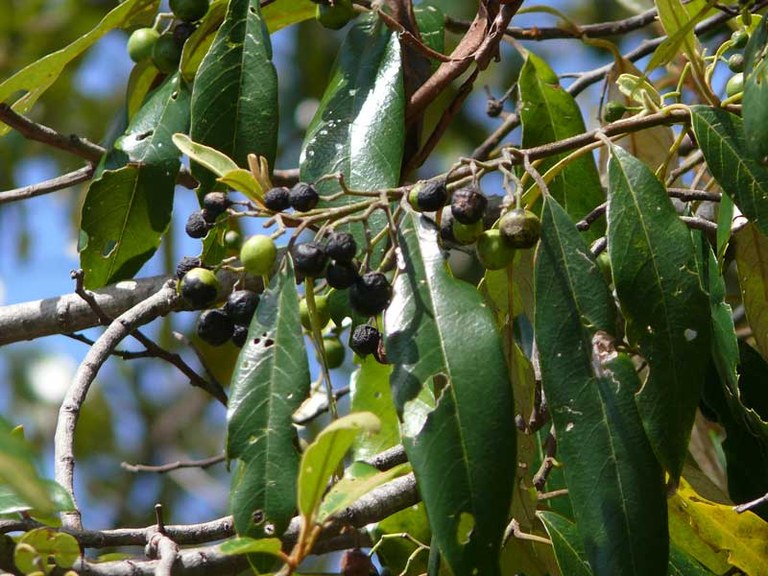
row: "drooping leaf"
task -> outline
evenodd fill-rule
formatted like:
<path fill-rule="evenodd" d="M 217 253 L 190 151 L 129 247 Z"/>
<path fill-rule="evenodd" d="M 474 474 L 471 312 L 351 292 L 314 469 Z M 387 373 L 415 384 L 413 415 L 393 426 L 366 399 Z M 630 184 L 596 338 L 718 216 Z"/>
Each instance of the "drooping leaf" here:
<path fill-rule="evenodd" d="M 690 435 L 710 352 L 710 316 L 709 301 L 699 281 L 695 252 L 689 231 L 679 219 L 663 187 L 647 166 L 620 148 L 614 146 L 609 164 L 608 243 L 614 283 L 626 322 L 629 341 L 648 362 L 649 373 L 636 399 L 647 433 L 658 459 L 673 478 L 679 477 L 686 455 Z"/>
<path fill-rule="evenodd" d="M 735 254 L 743 303 L 756 345 L 764 358 L 768 359 L 768 300 L 765 296 L 768 292 L 768 238 L 756 226 L 748 224 L 739 230 L 733 237 L 732 243 L 735 249 Z"/>
<path fill-rule="evenodd" d="M 394 289 L 394 297 L 385 315 L 387 356 L 393 364 L 392 382 L 398 412 L 402 415 L 403 442 L 414 470 L 430 521 L 434 541 L 454 574 L 471 574 L 473 570 L 490 575 L 499 573 L 498 554 L 511 496 L 516 465 L 515 448 L 514 406 L 499 336 L 492 315 L 476 290 L 469 284 L 453 279 L 447 270 L 434 227 L 418 214 L 408 211 L 399 225 L 399 272 Z"/>
<path fill-rule="evenodd" d="M 616 351 L 612 334 L 615 329 L 615 312 L 610 292 L 586 243 L 562 208 L 550 197 L 545 202 L 542 215 L 542 237 L 538 251 L 535 281 L 536 295 L 535 333 L 540 358 L 542 383 L 556 430 L 559 460 L 563 462 L 566 482 L 588 560 L 595 574 L 662 574 L 667 564 L 666 508 L 664 498 L 663 475 L 644 430 L 634 396 L 640 384 L 630 357 Z"/>
<path fill-rule="evenodd" d="M 543 59 L 529 52 L 519 78 L 520 102 L 520 116 L 522 124 L 522 145 L 526 148 L 545 144 L 583 133 L 585 128 L 579 107 L 572 96 L 559 85 L 558 77 Z M 585 155 L 572 161 L 548 184 L 550 192 L 576 222 L 605 200 L 595 162 L 591 155 Z M 559 155 L 550 158 L 540 164 L 538 169 L 542 174 L 565 156 Z M 590 229 L 589 236 L 595 238 L 603 234 L 603 223 L 598 223 Z"/>
<path fill-rule="evenodd" d="M 380 430 L 380 422 L 376 416 L 369 412 L 359 412 L 349 414 L 334 421 L 323 430 L 304 452 L 301 461 L 298 482 L 298 510 L 305 518 L 316 519 L 316 513 L 330 480 L 358 435 L 362 433 L 375 434 Z"/>
<path fill-rule="evenodd" d="M 228 156 L 213 148 L 192 141 L 186 134 L 177 133 L 172 136 L 173 143 L 183 154 L 188 155 L 190 159 L 206 168 L 219 177 L 239 169 L 236 163 Z"/>
<path fill-rule="evenodd" d="M 114 161 L 123 166 L 115 170 L 106 170 L 91 184 L 82 209 L 80 259 L 85 275 L 86 288 L 93 289 L 133 276 L 154 253 L 170 223 L 176 175 L 180 167 L 179 154 L 172 141 L 172 134 L 188 129 L 190 96 L 187 85 L 176 75 L 168 78 L 152 95 L 133 119 L 126 131 L 115 143 L 113 153 Z"/>
<path fill-rule="evenodd" d="M 93 29 L 62 49 L 52 53 L 30 64 L 0 84 L 0 102 L 9 103 L 16 112 L 23 114 L 30 110 L 41 95 L 52 85 L 67 66 L 108 32 L 118 27 L 131 25 L 151 17 L 157 10 L 158 0 L 126 0 L 110 11 Z M 10 127 L 0 122 L 0 136 L 6 135 Z M 10 98 L 15 95 L 16 99 L 11 102 Z"/>
<path fill-rule="evenodd" d="M 232 158 L 241 167 L 245 167 L 247 154 L 253 153 L 267 158 L 270 166 L 274 166 L 278 125 L 277 76 L 272 60 L 271 40 L 261 14 L 259 0 L 230 0 L 225 18 L 209 50 L 201 63 L 195 78 L 192 99 L 191 137 L 193 141 L 212 147 Z M 201 181 L 203 191 L 212 183 L 211 175 L 193 164 L 193 174 Z"/>
<path fill-rule="evenodd" d="M 708 166 L 711 172 L 726 194 L 728 194 L 744 215 L 757 225 L 764 234 L 768 234 L 768 170 L 756 162 L 749 153 L 745 142 L 743 122 L 741 118 L 722 109 L 703 106 L 692 106 L 691 110 L 692 128 Z"/>
<path fill-rule="evenodd" d="M 552 543 L 560 570 L 563 575 L 574 576 L 591 576 L 592 572 L 590 568 L 584 552 L 579 532 L 575 524 L 553 512 L 541 511 L 536 514 L 541 518 Z"/>
<path fill-rule="evenodd" d="M 371 436 L 358 436 L 354 443 L 353 452 L 354 458 L 358 460 L 366 460 L 385 450 L 398 444 L 400 440 L 399 423 L 395 409 L 389 380 L 392 369 L 390 365 L 378 363 L 371 355 L 362 360 L 359 370 L 354 372 L 350 380 L 351 400 L 350 412 L 372 412 L 378 417 L 381 423 L 381 428 L 378 434 Z"/>
<path fill-rule="evenodd" d="M 286 259 L 284 266 L 275 276 L 264 293 L 249 328 L 248 339 L 239 356 L 233 377 L 228 409 L 227 457 L 243 461 L 233 480 L 230 498 L 237 534 L 264 537 L 267 523 L 277 529 L 271 534 L 282 534 L 296 509 L 296 486 L 299 462 L 296 432 L 292 424 L 292 415 L 309 393 L 310 376 L 299 316 L 298 295 L 290 259 Z"/>

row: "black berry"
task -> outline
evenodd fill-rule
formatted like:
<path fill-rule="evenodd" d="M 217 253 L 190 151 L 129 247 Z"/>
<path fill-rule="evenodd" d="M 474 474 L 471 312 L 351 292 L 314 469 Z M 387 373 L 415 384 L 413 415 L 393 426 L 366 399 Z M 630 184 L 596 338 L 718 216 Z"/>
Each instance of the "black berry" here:
<path fill-rule="evenodd" d="M 319 200 L 319 196 L 314 187 L 310 184 L 302 182 L 299 182 L 291 188 L 289 194 L 290 206 L 300 212 L 306 212 L 313 209 L 317 204 Z"/>
<path fill-rule="evenodd" d="M 173 29 L 173 37 L 176 42 L 179 46 L 183 46 L 183 45 L 196 29 L 196 25 L 188 22 L 179 22 Z"/>
<path fill-rule="evenodd" d="M 353 331 L 350 338 L 350 348 L 357 354 L 362 357 L 376 353 L 381 337 L 380 332 L 374 327 L 368 324 L 359 324 Z"/>
<path fill-rule="evenodd" d="M 238 290 L 229 294 L 224 306 L 224 310 L 236 325 L 247 326 L 249 325 L 259 303 L 260 299 L 258 293 L 248 290 Z"/>
<path fill-rule="evenodd" d="M 214 346 L 218 346 L 223 344 L 233 336 L 234 328 L 231 318 L 221 309 L 213 309 L 202 312 L 198 320 L 197 327 L 197 335 L 204 341 Z"/>
<path fill-rule="evenodd" d="M 345 232 L 332 232 L 328 237 L 325 244 L 325 251 L 328 256 L 339 262 L 348 263 L 352 261 L 356 254 L 357 250 L 356 242 L 352 234 Z"/>
<path fill-rule="evenodd" d="M 200 268 L 194 268 L 185 274 L 180 283 L 180 292 L 183 298 L 196 308 L 205 308 L 215 301 L 220 285 L 219 281 L 211 270 Z"/>
<path fill-rule="evenodd" d="M 281 212 L 287 209 L 291 206 L 290 193 L 289 189 L 285 187 L 276 187 L 267 191 L 264 196 L 264 205 L 270 210 L 274 212 Z"/>
<path fill-rule="evenodd" d="M 219 192 L 210 192 L 203 197 L 203 215 L 207 222 L 211 223 L 215 222 L 219 215 L 225 212 L 231 204 L 231 202 L 225 193 Z"/>
<path fill-rule="evenodd" d="M 471 224 L 481 219 L 487 207 L 488 201 L 484 194 L 475 186 L 463 188 L 454 192 L 451 203 L 451 212 L 455 219 L 463 224 Z"/>
<path fill-rule="evenodd" d="M 202 267 L 202 260 L 198 257 L 194 257 L 184 256 L 179 262 L 176 267 L 175 271 L 175 275 L 177 279 L 183 278 L 185 274 L 194 268 Z"/>
<path fill-rule="evenodd" d="M 245 326 L 235 325 L 233 331 L 231 339 L 234 345 L 240 348 L 244 346 L 247 339 L 248 334 L 248 330 Z"/>
<path fill-rule="evenodd" d="M 423 212 L 431 212 L 439 210 L 446 204 L 448 197 L 445 180 L 432 180 L 424 182 L 420 182 L 411 189 L 408 199 L 410 204 L 415 210 Z"/>
<path fill-rule="evenodd" d="M 186 223 L 185 231 L 188 236 L 196 239 L 205 237 L 210 227 L 209 223 L 206 220 L 202 211 L 195 211 L 190 214 Z"/>
<path fill-rule="evenodd" d="M 347 289 L 355 283 L 359 276 L 356 268 L 353 264 L 344 262 L 333 261 L 327 268 L 325 275 L 328 285 L 336 289 Z"/>
<path fill-rule="evenodd" d="M 362 315 L 369 316 L 377 315 L 385 309 L 391 298 L 391 287 L 384 274 L 377 272 L 368 272 L 361 277 L 350 287 L 349 298 L 350 304 L 354 311 Z"/>
<path fill-rule="evenodd" d="M 310 277 L 322 277 L 326 264 L 327 256 L 322 246 L 314 242 L 308 242 L 294 246 L 292 253 L 294 264 L 296 271 L 303 276 Z"/>

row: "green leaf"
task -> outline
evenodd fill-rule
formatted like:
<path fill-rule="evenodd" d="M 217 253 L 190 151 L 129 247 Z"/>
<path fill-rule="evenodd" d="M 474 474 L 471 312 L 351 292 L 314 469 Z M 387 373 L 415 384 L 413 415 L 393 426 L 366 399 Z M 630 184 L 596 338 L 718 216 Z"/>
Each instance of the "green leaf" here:
<path fill-rule="evenodd" d="M 237 533 L 260 537 L 284 533 L 296 507 L 296 484 L 299 462 L 296 431 L 292 423 L 292 414 L 309 394 L 310 377 L 305 345 L 299 318 L 298 296 L 293 270 L 288 258 L 275 276 L 262 297 L 251 324 L 247 341 L 238 358 L 233 377 L 228 409 L 227 457 L 243 460 L 233 480 L 230 501 Z M 264 530 L 270 524 L 275 531 Z"/>
<path fill-rule="evenodd" d="M 283 28 L 315 17 L 316 8 L 316 4 L 309 0 L 276 0 L 263 8 L 263 17 L 271 34 Z"/>
<path fill-rule="evenodd" d="M 225 16 L 229 0 L 214 0 L 210 5 L 205 17 L 200 21 L 192 34 L 184 43 L 179 69 L 184 79 L 191 83 L 195 76 L 203 59 L 207 53 Z"/>
<path fill-rule="evenodd" d="M 431 539 L 431 533 L 423 502 L 419 502 L 416 506 L 412 506 L 369 526 L 372 541 L 377 542 L 377 555 L 382 565 L 388 567 L 394 575 L 404 572 L 407 563 L 409 568 L 405 576 L 418 576 L 426 573 L 429 550 L 423 549 L 408 565 L 409 560 L 417 549 L 417 545 L 412 541 L 403 537 L 389 537 L 378 543 L 384 535 L 398 535 L 407 534 L 418 541 L 428 545 Z"/>
<path fill-rule="evenodd" d="M 181 133 L 177 133 L 172 136 L 173 142 L 180 152 L 186 155 L 195 162 L 205 167 L 219 177 L 225 174 L 239 170 L 237 164 L 226 155 L 213 148 L 192 141 L 187 135 Z"/>
<path fill-rule="evenodd" d="M 268 554 L 276 556 L 280 556 L 282 545 L 280 538 L 272 538 L 256 539 L 248 537 L 236 537 L 223 542 L 219 547 L 222 553 L 232 555 L 250 554 L 255 553 Z"/>
<path fill-rule="evenodd" d="M 249 152 L 268 158 L 269 166 L 274 166 L 277 141 L 278 121 L 277 76 L 272 60 L 271 41 L 260 11 L 260 2 L 256 0 L 231 0 L 223 23 L 219 29 L 211 47 L 201 63 L 195 79 L 192 97 L 191 139 L 212 147 L 231 157 L 240 166 L 244 168 Z M 212 183 L 212 176 L 193 164 L 193 173 L 201 182 L 202 190 Z"/>
<path fill-rule="evenodd" d="M 668 576 L 710 576 L 712 573 L 687 554 L 675 546 L 670 546 L 670 558 Z"/>
<path fill-rule="evenodd" d="M 555 512 L 539 511 L 537 515 L 543 523 L 552 543 L 560 570 L 563 575 L 574 576 L 591 576 L 592 572 L 586 559 L 579 532 L 575 524 Z"/>
<path fill-rule="evenodd" d="M 764 358 L 768 359 L 768 300 L 766 296 L 768 292 L 768 238 L 752 225 L 746 225 L 733 236 L 732 244 L 734 248 L 742 299 L 755 342 L 757 348 Z"/>
<path fill-rule="evenodd" d="M 54 565 L 63 568 L 70 568 L 81 555 L 80 547 L 77 541 L 72 535 L 56 531 L 51 528 L 44 527 L 28 531 L 20 538 L 17 553 L 21 547 L 22 553 L 21 558 L 15 554 L 15 560 L 18 565 L 22 559 L 21 565 L 25 565 L 25 572 L 31 572 L 28 568 L 32 566 L 32 570 L 44 570 L 47 574 Z"/>
<path fill-rule="evenodd" d="M 381 431 L 374 436 L 357 437 L 352 451 L 356 460 L 366 460 L 385 450 L 400 443 L 399 423 L 395 408 L 389 381 L 392 370 L 391 365 L 378 363 L 371 355 L 361 361 L 360 368 L 354 372 L 350 380 L 351 398 L 351 412 L 361 412 L 366 411 L 374 413 L 381 420 Z"/>
<path fill-rule="evenodd" d="M 520 116 L 522 124 L 522 147 L 528 148 L 545 144 L 583 133 L 585 128 L 579 107 L 572 96 L 559 85 L 557 76 L 543 59 L 529 52 L 519 77 L 520 103 Z M 548 185 L 549 191 L 576 222 L 605 200 L 594 158 L 588 154 L 569 162 Z M 550 158 L 540 164 L 537 169 L 543 174 L 566 155 L 562 154 Z M 598 223 L 590 228 L 589 237 L 594 238 L 603 235 L 603 223 Z"/>
<path fill-rule="evenodd" d="M 695 105 L 691 109 L 692 127 L 710 171 L 722 188 L 731 198 L 745 216 L 757 225 L 764 234 L 768 234 L 768 171 L 753 159 L 748 151 L 744 136 L 743 119 L 722 109 Z"/>
<path fill-rule="evenodd" d="M 262 187 L 258 181 L 249 170 L 238 168 L 237 169 L 229 171 L 222 175 L 216 180 L 242 193 L 250 199 L 263 203 L 263 192 Z"/>
<path fill-rule="evenodd" d="M 626 574 L 663 574 L 667 563 L 666 511 L 663 476 L 647 438 L 634 399 L 640 384 L 630 357 L 616 351 L 612 336 L 616 323 L 612 297 L 588 246 L 562 208 L 550 196 L 545 202 L 542 214 L 542 237 L 537 254 L 535 331 L 541 367 L 542 384 L 556 430 L 559 460 L 563 462 L 569 495 L 590 564 L 596 575 Z"/>
<path fill-rule="evenodd" d="M 85 286 L 91 290 L 117 281 L 132 277 L 155 252 L 170 223 L 175 183 L 180 164 L 178 152 L 171 141 L 175 132 L 187 130 L 189 120 L 189 90 L 177 75 L 169 78 L 149 99 L 135 116 L 125 132 L 115 143 L 115 159 L 124 165 L 116 170 L 106 170 L 91 184 L 82 209 L 80 259 L 81 266 L 85 271 Z"/>
<path fill-rule="evenodd" d="M 70 496 L 62 486 L 53 480 L 40 479 L 38 481 L 45 489 L 47 493 L 47 499 L 46 506 L 41 510 L 34 510 L 34 506 L 22 496 L 20 492 L 11 485 L 0 480 L 0 514 L 9 514 L 34 511 L 32 513 L 38 516 L 42 515 L 46 513 L 51 514 L 57 512 L 74 510 L 75 506 Z"/>
<path fill-rule="evenodd" d="M 403 442 L 414 470 L 430 521 L 434 539 L 443 557 L 455 574 L 472 574 L 474 569 L 485 575 L 499 574 L 498 554 L 510 503 L 516 467 L 515 448 L 514 405 L 499 335 L 492 314 L 474 287 L 451 277 L 446 266 L 434 226 L 409 209 L 398 227 L 400 253 L 393 300 L 385 315 L 387 355 L 394 368 L 391 379 L 398 411 L 402 416 Z"/>
<path fill-rule="evenodd" d="M 695 251 L 688 228 L 680 221 L 664 188 L 647 166 L 617 146 L 612 148 L 609 164 L 608 245 L 615 287 L 627 325 L 627 335 L 630 342 L 648 362 L 649 373 L 636 399 L 646 431 L 659 461 L 675 480 L 679 477 L 687 452 L 688 442 L 707 366 L 710 338 L 710 313 L 708 297 L 702 289 L 698 275 Z"/>
<path fill-rule="evenodd" d="M 697 49 L 697 42 L 694 30 L 695 25 L 709 13 L 706 0 L 694 0 L 687 2 L 685 6 L 680 0 L 656 0 L 655 3 L 659 13 L 659 18 L 668 37 L 667 41 L 657 48 L 651 62 L 654 66 L 648 65 L 647 70 L 651 70 L 658 66 L 664 65 L 672 59 L 681 47 L 689 60 L 696 60 L 700 59 Z M 659 56 L 660 52 L 666 56 Z"/>
<path fill-rule="evenodd" d="M 0 84 L 0 102 L 5 102 L 11 105 L 12 109 L 21 114 L 26 113 L 52 84 L 56 81 L 67 65 L 83 53 L 109 31 L 122 26 L 129 26 L 134 22 L 144 19 L 149 14 L 155 13 L 159 4 L 158 0 L 126 0 L 112 10 L 91 30 L 64 48 L 48 55 L 30 64 Z M 0 136 L 6 135 L 11 128 L 7 125 L 0 123 Z M 11 101 L 15 95 L 15 100 Z"/>
<path fill-rule="evenodd" d="M 362 433 L 376 434 L 380 428 L 380 422 L 376 416 L 369 412 L 350 413 L 334 421 L 321 432 L 305 451 L 301 460 L 298 484 L 298 502 L 299 512 L 306 518 L 316 520 L 316 513 L 329 482 L 358 435 Z"/>

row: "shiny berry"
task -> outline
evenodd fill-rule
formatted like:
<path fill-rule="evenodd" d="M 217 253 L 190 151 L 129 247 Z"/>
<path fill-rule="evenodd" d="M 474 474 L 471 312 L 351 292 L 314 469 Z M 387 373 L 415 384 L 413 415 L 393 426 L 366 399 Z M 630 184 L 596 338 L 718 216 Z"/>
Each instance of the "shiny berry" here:
<path fill-rule="evenodd" d="M 234 330 L 234 325 L 228 315 L 222 309 L 213 309 L 202 312 L 198 320 L 197 327 L 197 335 L 204 341 L 214 346 L 222 345 L 232 337 Z"/>
<path fill-rule="evenodd" d="M 257 293 L 250 290 L 238 290 L 229 294 L 223 308 L 236 325 L 247 326 L 249 325 L 259 303 L 260 298 Z"/>
<path fill-rule="evenodd" d="M 299 182 L 290 189 L 289 196 L 290 206 L 300 212 L 306 212 L 312 210 L 317 204 L 319 200 L 319 196 L 315 188 L 310 184 L 302 182 Z"/>
<path fill-rule="evenodd" d="M 744 88 L 744 73 L 737 73 L 732 76 L 727 82 L 726 87 L 726 93 L 728 97 L 732 97 L 739 93 L 743 92 Z"/>
<path fill-rule="evenodd" d="M 378 349 L 381 336 L 380 332 L 374 327 L 368 324 L 359 324 L 352 332 L 350 339 L 350 348 L 357 354 L 362 357 L 376 353 Z"/>
<path fill-rule="evenodd" d="M 740 29 L 732 32 L 731 39 L 732 47 L 739 49 L 743 48 L 747 45 L 749 38 L 749 33 L 744 29 Z"/>
<path fill-rule="evenodd" d="M 388 305 L 392 295 L 392 290 L 390 285 L 384 274 L 377 272 L 368 272 L 361 277 L 350 287 L 349 294 L 349 298 L 350 304 L 354 311 L 366 316 L 371 316 L 376 315 L 383 311 Z"/>
<path fill-rule="evenodd" d="M 232 343 L 239 348 L 242 348 L 245 344 L 247 340 L 248 334 L 248 329 L 244 326 L 239 325 L 235 325 L 233 331 L 231 339 Z"/>
<path fill-rule="evenodd" d="M 355 283 L 359 276 L 357 269 L 353 264 L 343 262 L 333 261 L 326 270 L 325 276 L 328 285 L 336 289 L 347 289 Z"/>
<path fill-rule="evenodd" d="M 316 295 L 314 298 L 315 308 L 320 329 L 326 326 L 330 320 L 330 310 L 327 296 L 323 295 Z M 310 316 L 307 301 L 304 297 L 299 303 L 300 319 L 302 325 L 307 331 L 311 330 Z"/>
<path fill-rule="evenodd" d="M 207 13 L 209 6 L 209 0 L 169 0 L 170 7 L 176 17 L 181 20 L 187 22 L 194 22 L 202 18 Z"/>
<path fill-rule="evenodd" d="M 323 343 L 327 365 L 328 369 L 334 369 L 339 367 L 343 364 L 345 356 L 345 348 L 337 337 L 323 337 Z"/>
<path fill-rule="evenodd" d="M 202 260 L 198 257 L 194 257 L 184 256 L 179 262 L 176 267 L 175 271 L 175 275 L 177 279 L 183 278 L 185 274 L 194 268 L 202 267 Z"/>
<path fill-rule="evenodd" d="M 334 5 L 324 4 L 319 4 L 316 8 L 316 18 L 320 24 L 329 29 L 337 30 L 343 27 L 351 20 L 355 13 L 351 0 L 335 0 Z"/>
<path fill-rule="evenodd" d="M 210 224 L 206 220 L 202 211 L 195 211 L 190 214 L 185 226 L 185 231 L 188 236 L 195 239 L 202 238 L 206 236 L 210 228 Z"/>
<path fill-rule="evenodd" d="M 205 308 L 214 302 L 220 287 L 220 283 L 213 272 L 204 268 L 193 268 L 184 275 L 180 282 L 180 292 L 183 298 L 196 308 Z"/>
<path fill-rule="evenodd" d="M 736 73 L 743 72 L 745 64 L 745 59 L 743 54 L 738 53 L 730 56 L 727 62 L 728 67 L 731 71 Z"/>
<path fill-rule="evenodd" d="M 420 212 L 431 212 L 439 210 L 446 204 L 448 197 L 445 180 L 431 180 L 417 183 L 410 191 L 408 197 L 409 204 L 416 210 Z"/>
<path fill-rule="evenodd" d="M 224 234 L 223 241 L 225 246 L 230 249 L 239 251 L 242 245 L 242 237 L 240 233 L 235 230 L 229 230 Z"/>
<path fill-rule="evenodd" d="M 539 239 L 541 230 L 541 223 L 537 215 L 528 210 L 520 209 L 513 209 L 502 216 L 499 222 L 499 228 L 501 236 L 510 247 L 524 249 L 533 247 Z"/>
<path fill-rule="evenodd" d="M 328 257 L 340 262 L 350 263 L 356 255 L 357 249 L 357 245 L 353 235 L 347 232 L 332 232 L 327 238 L 325 244 L 325 251 Z"/>
<path fill-rule="evenodd" d="M 625 113 L 627 109 L 625 105 L 619 102 L 615 101 L 610 101 L 605 104 L 603 111 L 603 119 L 607 122 L 614 122 L 622 118 Z"/>
<path fill-rule="evenodd" d="M 127 48 L 129 56 L 133 61 L 137 63 L 150 58 L 154 44 L 160 36 L 159 32 L 152 28 L 139 28 L 132 33 L 128 39 Z"/>
<path fill-rule="evenodd" d="M 171 33 L 166 33 L 159 37 L 153 46 L 151 56 L 152 62 L 159 71 L 165 74 L 171 74 L 177 70 L 181 55 L 181 49 L 176 42 Z"/>
<path fill-rule="evenodd" d="M 253 235 L 244 242 L 240 250 L 239 258 L 246 271 L 252 274 L 259 276 L 268 275 L 271 271 L 274 265 L 277 255 L 277 248 L 273 241 L 269 236 L 263 235 Z"/>
<path fill-rule="evenodd" d="M 451 213 L 456 220 L 463 224 L 471 224 L 480 220 L 483 216 L 488 203 L 486 196 L 475 186 L 471 186 L 455 191 L 451 201 Z"/>
<path fill-rule="evenodd" d="M 231 204 L 231 202 L 225 193 L 219 192 L 210 192 L 204 196 L 203 200 L 204 216 L 209 223 L 215 222 L 219 215 L 223 214 Z"/>
<path fill-rule="evenodd" d="M 264 205 L 270 210 L 274 212 L 281 212 L 287 209 L 291 206 L 289 189 L 285 187 L 276 187 L 267 191 L 264 196 Z"/>
<path fill-rule="evenodd" d="M 506 241 L 502 238 L 499 230 L 495 229 L 491 229 L 483 232 L 477 239 L 475 248 L 478 257 L 481 263 L 486 269 L 493 270 L 503 269 L 511 263 L 514 257 L 515 249 L 508 245 Z"/>
<path fill-rule="evenodd" d="M 305 277 L 322 277 L 327 261 L 327 256 L 322 246 L 314 242 L 308 242 L 294 246 L 292 253 L 295 269 L 299 274 Z"/>

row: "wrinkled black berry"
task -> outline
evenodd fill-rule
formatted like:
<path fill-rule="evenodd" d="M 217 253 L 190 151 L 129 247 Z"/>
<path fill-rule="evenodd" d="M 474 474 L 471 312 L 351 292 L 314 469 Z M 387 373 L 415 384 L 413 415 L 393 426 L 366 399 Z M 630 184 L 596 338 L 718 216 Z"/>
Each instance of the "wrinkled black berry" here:
<path fill-rule="evenodd" d="M 504 101 L 494 98 L 490 98 L 486 104 L 486 113 L 489 117 L 494 118 L 498 117 L 502 113 L 504 105 Z"/>
<path fill-rule="evenodd" d="M 183 46 L 186 41 L 192 34 L 196 30 L 196 25 L 192 23 L 186 22 L 179 22 L 173 29 L 173 39 L 179 46 Z"/>
<path fill-rule="evenodd" d="M 345 232 L 332 232 L 327 238 L 325 245 L 325 249 L 327 256 L 337 261 L 347 263 L 351 262 L 355 256 L 357 251 L 357 244 L 352 234 Z"/>
<path fill-rule="evenodd" d="M 439 210 L 446 204 L 448 197 L 445 180 L 432 180 L 419 183 L 411 189 L 408 198 L 410 204 L 415 210 L 423 212 L 431 212 Z"/>
<path fill-rule="evenodd" d="M 336 289 L 347 289 L 355 283 L 359 276 L 356 268 L 353 264 L 345 262 L 333 261 L 328 267 L 325 275 L 328 285 Z"/>
<path fill-rule="evenodd" d="M 245 326 L 235 325 L 233 331 L 231 339 L 234 345 L 240 348 L 244 346 L 247 339 L 248 334 L 248 330 Z"/>
<path fill-rule="evenodd" d="M 368 324 L 359 324 L 353 331 L 350 338 L 350 348 L 357 354 L 362 357 L 376 353 L 378 348 L 381 337 L 380 332 L 375 327 Z"/>
<path fill-rule="evenodd" d="M 294 247 L 292 253 L 295 268 L 297 272 L 303 276 L 312 277 L 322 277 L 327 261 L 327 256 L 322 246 L 314 242 L 306 242 L 308 243 L 299 244 Z"/>
<path fill-rule="evenodd" d="M 264 200 L 265 207 L 274 212 L 281 212 L 287 209 L 291 206 L 290 193 L 289 189 L 285 187 L 277 187 L 269 190 L 265 193 Z"/>
<path fill-rule="evenodd" d="M 224 306 L 224 310 L 236 325 L 245 326 L 249 325 L 259 303 L 260 299 L 258 293 L 248 290 L 238 290 L 229 294 Z"/>
<path fill-rule="evenodd" d="M 291 207 L 300 212 L 306 212 L 313 209 L 317 204 L 319 200 L 319 196 L 314 187 L 310 184 L 302 182 L 299 182 L 291 188 L 289 193 L 290 205 Z"/>
<path fill-rule="evenodd" d="M 227 210 L 231 204 L 231 202 L 227 196 L 227 195 L 221 192 L 210 192 L 203 197 L 203 215 L 207 222 L 214 223 L 219 216 Z"/>
<path fill-rule="evenodd" d="M 205 308 L 215 301 L 220 285 L 218 280 L 212 271 L 204 268 L 198 267 L 188 271 L 180 281 L 180 292 L 183 298 L 196 308 Z"/>
<path fill-rule="evenodd" d="M 195 239 L 202 238 L 206 235 L 210 227 L 209 223 L 205 219 L 202 211 L 196 211 L 191 213 L 186 223 L 185 231 L 188 236 Z"/>
<path fill-rule="evenodd" d="M 234 328 L 231 318 L 221 309 L 213 309 L 202 312 L 198 320 L 197 327 L 197 335 L 204 341 L 214 346 L 218 346 L 223 344 L 233 336 Z"/>
<path fill-rule="evenodd" d="M 185 274 L 194 268 L 201 267 L 203 263 L 199 257 L 194 257 L 184 256 L 179 262 L 176 267 L 175 271 L 175 275 L 177 279 L 183 278 Z"/>
<path fill-rule="evenodd" d="M 391 287 L 384 274 L 377 272 L 368 272 L 361 277 L 350 287 L 349 297 L 350 304 L 354 311 L 362 315 L 369 316 L 377 315 L 386 308 L 391 298 Z"/>
<path fill-rule="evenodd" d="M 451 212 L 455 219 L 463 224 L 471 224 L 481 219 L 487 207 L 488 201 L 484 194 L 476 187 L 472 186 L 471 187 L 463 188 L 454 192 L 451 203 Z"/>

